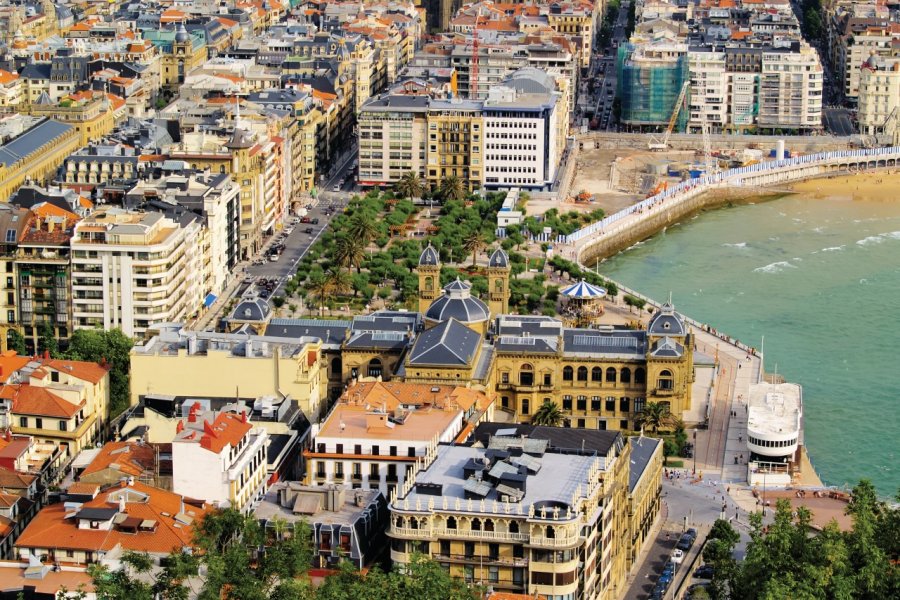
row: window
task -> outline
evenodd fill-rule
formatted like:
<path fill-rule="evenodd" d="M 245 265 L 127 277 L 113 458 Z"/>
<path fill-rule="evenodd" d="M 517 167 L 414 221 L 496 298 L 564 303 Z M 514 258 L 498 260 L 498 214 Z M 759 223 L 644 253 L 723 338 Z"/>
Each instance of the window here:
<path fill-rule="evenodd" d="M 362 453 L 362 448 L 361 444 L 358 444 L 354 445 L 354 454 L 359 455 L 363 454 Z"/>
<path fill-rule="evenodd" d="M 620 429 L 623 430 L 628 430 L 628 424 L 629 424 L 628 420 L 620 420 Z"/>
<path fill-rule="evenodd" d="M 628 397 L 624 397 L 619 399 L 619 411 L 625 413 L 629 412 L 629 407 L 630 401 Z"/>
<path fill-rule="evenodd" d="M 372 448 L 372 455 L 376 456 L 380 455 L 380 447 L 377 445 L 373 445 Z"/>
<path fill-rule="evenodd" d="M 62 431 L 67 431 L 67 421 L 63 420 L 59 420 L 59 430 Z"/>
<path fill-rule="evenodd" d="M 43 429 L 42 418 L 36 418 L 35 421 L 35 428 L 38 429 Z"/>
<path fill-rule="evenodd" d="M 615 412 L 615 397 L 609 396 L 605 400 L 605 410 L 608 412 Z"/>
<path fill-rule="evenodd" d="M 15 243 L 16 241 L 16 229 L 7 229 L 6 236 L 6 243 Z"/>
<path fill-rule="evenodd" d="M 564 395 L 562 399 L 562 406 L 563 410 L 572 411 L 572 395 Z"/>
<path fill-rule="evenodd" d="M 499 570 L 497 566 L 489 566 L 488 579 L 489 583 L 499 583 Z"/>
<path fill-rule="evenodd" d="M 339 454 L 343 454 L 343 444 L 336 444 L 336 453 Z"/>
<path fill-rule="evenodd" d="M 389 449 L 389 455 L 392 456 L 397 456 L 397 446 L 390 446 Z"/>
<path fill-rule="evenodd" d="M 526 415 L 529 414 L 530 407 L 529 404 L 530 404 L 529 399 L 525 398 L 526 399 L 522 399 L 521 404 L 522 410 L 522 414 Z"/>
<path fill-rule="evenodd" d="M 634 399 L 634 412 L 639 413 L 644 411 L 645 403 L 645 398 L 639 397 Z"/>
<path fill-rule="evenodd" d="M 508 528 L 510 533 L 519 533 L 519 526 L 517 522 L 515 521 L 511 521 Z"/>
<path fill-rule="evenodd" d="M 455 517 L 452 516 L 448 517 L 446 524 L 447 528 L 447 529 L 451 529 L 453 530 L 457 529 L 457 522 Z"/>
<path fill-rule="evenodd" d="M 587 407 L 587 397 L 583 395 L 579 395 L 577 399 L 577 411 L 586 411 Z"/>
<path fill-rule="evenodd" d="M 574 372 L 573 368 L 569 366 L 565 366 L 563 370 L 563 380 L 566 381 L 572 381 Z"/>
<path fill-rule="evenodd" d="M 493 520 L 489 519 L 487 519 L 484 523 L 484 531 L 490 532 L 494 532 L 495 530 L 495 526 Z M 490 546 L 494 546 L 497 544 L 493 544 Z M 498 549 L 497 553 L 498 555 L 499 551 Z M 491 555 L 494 555 L 493 551 Z"/>
<path fill-rule="evenodd" d="M 661 390 L 665 390 L 670 391 L 674 389 L 674 378 L 670 370 L 664 370 L 660 372 L 657 382 L 657 388 Z"/>
<path fill-rule="evenodd" d="M 440 540 L 440 554 L 445 556 L 449 556 L 451 552 L 451 546 L 450 541 L 446 540 Z"/>
<path fill-rule="evenodd" d="M 588 370 L 586 366 L 582 366 L 578 368 L 577 375 L 577 381 L 588 381 Z"/>
<path fill-rule="evenodd" d="M 624 384 L 631 382 L 631 373 L 630 369 L 626 367 L 626 368 L 621 369 L 620 374 L 620 382 Z"/>
<path fill-rule="evenodd" d="M 544 373 L 543 378 L 543 385 L 547 386 L 551 386 L 552 384 L 552 375 L 549 373 Z"/>
<path fill-rule="evenodd" d="M 504 408 L 509 408 L 509 397 L 507 396 L 502 396 L 501 399 L 501 406 Z"/>
<path fill-rule="evenodd" d="M 534 376 L 533 369 L 532 365 L 528 364 L 523 364 L 520 369 L 519 377 L 519 381 L 520 385 L 527 386 L 533 385 L 534 381 Z"/>
<path fill-rule="evenodd" d="M 598 396 L 593 396 L 591 399 L 591 410 L 594 411 L 600 411 L 601 409 L 601 398 Z"/>
<path fill-rule="evenodd" d="M 634 374 L 634 384 L 645 384 L 646 382 L 645 372 L 644 369 L 639 367 L 635 369 Z"/>
<path fill-rule="evenodd" d="M 19 423 L 20 427 L 25 428 L 29 427 L 28 426 L 28 418 L 26 417 L 20 417 Z"/>
<path fill-rule="evenodd" d="M 606 371 L 606 382 L 611 383 L 616 383 L 616 369 L 612 367 L 608 367 Z"/>
<path fill-rule="evenodd" d="M 504 371 L 505 372 L 501 372 L 501 383 L 508 384 L 509 382 L 509 373 Z"/>
<path fill-rule="evenodd" d="M 596 382 L 602 382 L 602 376 L 603 372 L 601 367 L 593 367 L 591 374 L 591 381 Z"/>
<path fill-rule="evenodd" d="M 382 364 L 379 359 L 375 358 L 370 361 L 368 366 L 367 373 L 369 377 L 381 377 L 383 369 L 382 368 Z"/>
<path fill-rule="evenodd" d="M 474 531 L 481 531 L 482 527 L 481 520 L 477 518 L 474 518 L 471 524 L 471 530 Z"/>
<path fill-rule="evenodd" d="M 607 428 L 606 420 L 604 419 L 599 419 L 598 422 L 598 429 L 601 430 L 606 430 Z"/>
<path fill-rule="evenodd" d="M 416 455 L 416 451 L 415 447 L 408 447 L 408 452 L 407 456 L 410 457 L 415 457 Z"/>

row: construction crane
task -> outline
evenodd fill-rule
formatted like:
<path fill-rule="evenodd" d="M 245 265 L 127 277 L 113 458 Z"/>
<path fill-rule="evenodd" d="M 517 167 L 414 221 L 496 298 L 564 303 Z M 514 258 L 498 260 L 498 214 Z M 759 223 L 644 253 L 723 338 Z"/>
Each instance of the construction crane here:
<path fill-rule="evenodd" d="M 709 129 L 709 124 L 705 117 L 705 113 L 701 113 L 701 127 L 704 151 L 704 156 L 705 174 L 709 175 L 718 171 L 718 160 L 712 157 L 710 133 Z"/>
<path fill-rule="evenodd" d="M 662 140 L 655 136 L 651 136 L 648 146 L 650 151 L 664 151 L 668 149 L 670 136 L 673 130 L 682 106 L 685 100 L 690 81 L 685 81 L 681 89 Z"/>
<path fill-rule="evenodd" d="M 478 32 L 479 20 L 481 17 L 481 6 L 479 5 L 476 10 L 475 20 L 473 30 L 473 36 L 472 55 L 470 73 L 469 99 L 476 100 L 478 97 L 477 93 L 478 87 L 479 63 L 479 41 Z"/>

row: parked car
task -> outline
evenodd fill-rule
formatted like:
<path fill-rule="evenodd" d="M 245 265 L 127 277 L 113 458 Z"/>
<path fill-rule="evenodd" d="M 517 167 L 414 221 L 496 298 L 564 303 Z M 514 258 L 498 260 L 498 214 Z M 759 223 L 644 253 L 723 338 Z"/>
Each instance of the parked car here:
<path fill-rule="evenodd" d="M 676 549 L 686 552 L 691 548 L 695 540 L 690 536 L 684 533 L 679 540 L 676 545 Z"/>
<path fill-rule="evenodd" d="M 702 579 L 711 579 L 714 573 L 714 566 L 706 564 L 708 565 L 703 565 L 694 571 L 694 577 Z"/>
<path fill-rule="evenodd" d="M 673 552 L 671 556 L 671 560 L 677 564 L 681 564 L 683 562 L 685 554 L 681 549 L 676 548 Z"/>
<path fill-rule="evenodd" d="M 315 217 L 317 218 L 313 218 L 311 221 L 312 224 L 315 225 L 319 224 L 319 218 Z"/>
<path fill-rule="evenodd" d="M 300 219 L 301 224 L 302 223 L 309 223 L 311 222 L 311 218 L 307 216 L 305 216 Z"/>
<path fill-rule="evenodd" d="M 333 192 L 337 192 L 341 191 L 341 185 L 339 184 L 335 184 L 332 189 Z"/>

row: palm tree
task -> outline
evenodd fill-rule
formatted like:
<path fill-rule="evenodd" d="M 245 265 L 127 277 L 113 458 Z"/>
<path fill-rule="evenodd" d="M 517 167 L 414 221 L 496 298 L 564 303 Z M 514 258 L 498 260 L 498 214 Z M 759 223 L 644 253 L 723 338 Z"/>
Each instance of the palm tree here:
<path fill-rule="evenodd" d="M 637 419 L 636 424 L 641 427 L 646 427 L 653 433 L 658 432 L 659 428 L 671 424 L 673 418 L 667 405 L 657 402 L 649 402 L 645 404 L 643 411 Z"/>
<path fill-rule="evenodd" d="M 421 197 L 424 191 L 424 187 L 418 174 L 413 171 L 407 171 L 401 178 L 395 186 L 396 193 L 404 198 L 414 198 Z"/>
<path fill-rule="evenodd" d="M 365 256 L 365 247 L 366 243 L 360 238 L 353 235 L 349 233 L 338 239 L 334 250 L 333 257 L 336 264 L 340 267 L 352 268 L 356 267 L 357 273 L 361 273 L 361 264 Z"/>
<path fill-rule="evenodd" d="M 483 249 L 486 245 L 479 230 L 474 230 L 466 236 L 466 237 L 463 241 L 463 247 L 467 253 L 472 253 L 473 260 L 472 265 L 473 269 L 476 265 L 477 253 Z"/>
<path fill-rule="evenodd" d="M 352 285 L 350 277 L 347 272 L 338 267 L 331 267 L 326 274 L 326 280 L 328 284 L 330 292 L 337 295 L 346 294 L 351 289 Z"/>
<path fill-rule="evenodd" d="M 556 427 L 563 421 L 563 414 L 558 404 L 549 400 L 545 400 L 541 406 L 537 409 L 531 419 L 531 423 L 535 425 L 540 425 Z"/>
<path fill-rule="evenodd" d="M 444 200 L 463 200 L 466 196 L 466 187 L 460 178 L 454 175 L 445 178 L 441 181 L 440 188 L 440 194 Z"/>
<path fill-rule="evenodd" d="M 308 289 L 311 296 L 315 299 L 319 306 L 321 316 L 326 300 L 331 291 L 331 284 L 328 277 L 320 271 L 316 270 L 310 274 L 308 285 Z"/>
<path fill-rule="evenodd" d="M 350 236 L 359 239 L 366 246 L 377 237 L 380 232 L 375 219 L 371 214 L 364 212 L 357 212 L 351 219 L 347 231 Z"/>

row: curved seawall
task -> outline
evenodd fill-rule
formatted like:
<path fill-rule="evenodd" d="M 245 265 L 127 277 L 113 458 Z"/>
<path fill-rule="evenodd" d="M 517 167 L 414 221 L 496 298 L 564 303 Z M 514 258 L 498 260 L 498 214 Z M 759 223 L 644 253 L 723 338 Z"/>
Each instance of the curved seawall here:
<path fill-rule="evenodd" d="M 742 167 L 681 182 L 673 187 L 566 236 L 563 242 L 574 246 L 574 257 L 580 264 L 590 264 L 646 238 L 697 211 L 742 197 L 773 192 L 766 187 L 847 172 L 853 172 L 900 166 L 900 147 L 825 152 Z"/>

